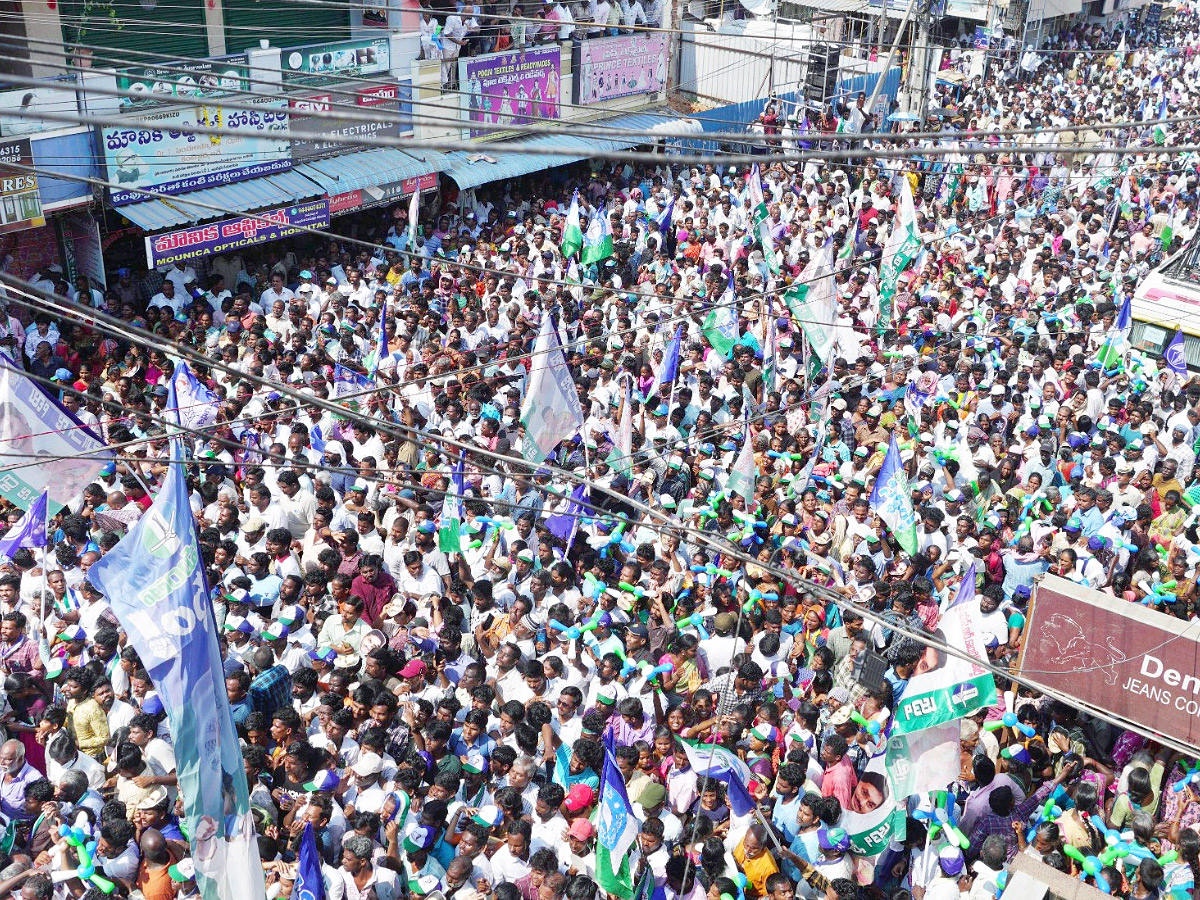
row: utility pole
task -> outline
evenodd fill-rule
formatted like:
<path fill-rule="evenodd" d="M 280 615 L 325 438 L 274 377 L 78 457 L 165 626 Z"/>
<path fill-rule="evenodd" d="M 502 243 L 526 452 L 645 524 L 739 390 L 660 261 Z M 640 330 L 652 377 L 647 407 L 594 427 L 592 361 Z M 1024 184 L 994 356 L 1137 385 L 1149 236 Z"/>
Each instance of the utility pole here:
<path fill-rule="evenodd" d="M 889 0 L 882 0 L 879 20 L 878 43 L 881 50 L 886 40 L 887 22 L 887 16 Z"/>
<path fill-rule="evenodd" d="M 887 56 L 879 73 L 873 90 L 867 104 L 867 110 L 873 114 L 877 99 L 883 88 L 888 73 L 897 50 L 899 42 L 916 4 L 918 0 L 908 0 L 908 3 Z M 879 130 L 883 130 L 885 117 L 881 117 L 878 126 Z"/>
<path fill-rule="evenodd" d="M 908 88 L 908 111 L 923 116 L 925 112 L 926 100 L 932 56 L 930 25 L 932 0 L 918 0 L 919 6 L 917 17 L 917 34 L 907 74 Z"/>

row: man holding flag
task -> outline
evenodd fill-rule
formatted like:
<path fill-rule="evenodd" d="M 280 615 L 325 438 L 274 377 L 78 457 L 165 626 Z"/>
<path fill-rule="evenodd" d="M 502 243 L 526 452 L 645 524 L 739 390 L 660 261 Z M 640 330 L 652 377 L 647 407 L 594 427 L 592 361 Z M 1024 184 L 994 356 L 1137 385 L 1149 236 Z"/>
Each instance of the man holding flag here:
<path fill-rule="evenodd" d="M 577 189 L 573 195 L 564 226 L 561 248 L 563 259 L 569 259 L 579 252 L 583 245 L 583 234 L 581 228 L 581 219 L 579 205 L 579 193 Z"/>
<path fill-rule="evenodd" d="M 880 275 L 879 298 L 879 329 L 890 329 L 893 319 L 893 299 L 897 290 L 900 275 L 920 250 L 921 244 L 910 180 L 902 175 L 899 179 L 900 192 L 896 213 L 884 252 Z"/>
<path fill-rule="evenodd" d="M 106 597 L 154 685 L 174 735 L 177 778 L 196 865 L 196 881 L 205 900 L 229 900 L 235 896 L 255 900 L 265 898 L 263 874 L 243 763 L 226 693 L 221 655 L 182 464 L 169 465 L 164 484 L 153 504 L 117 547 L 88 570 L 88 581 Z"/>
<path fill-rule="evenodd" d="M 606 750 L 600 791 L 597 823 L 596 880 L 602 890 L 623 900 L 631 900 L 634 896 L 634 881 L 631 854 L 636 843 L 640 824 L 634 813 L 626 792 L 624 780 L 611 755 Z"/>

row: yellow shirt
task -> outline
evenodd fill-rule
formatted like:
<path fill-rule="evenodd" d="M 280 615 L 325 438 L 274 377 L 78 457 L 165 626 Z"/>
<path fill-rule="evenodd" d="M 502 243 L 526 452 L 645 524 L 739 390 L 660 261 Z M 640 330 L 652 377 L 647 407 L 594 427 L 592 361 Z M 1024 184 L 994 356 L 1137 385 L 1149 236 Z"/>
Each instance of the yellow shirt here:
<path fill-rule="evenodd" d="M 733 856 L 758 896 L 767 896 L 766 882 L 769 877 L 780 870 L 773 856 L 768 850 L 764 850 L 757 858 L 748 858 L 744 849 L 744 837 L 733 852 Z"/>
<path fill-rule="evenodd" d="M 109 737 L 109 727 L 106 714 L 95 699 L 89 698 L 81 702 L 71 700 L 68 704 L 68 711 L 70 727 L 75 737 L 78 748 L 84 753 L 97 758 L 104 752 L 105 745 Z"/>

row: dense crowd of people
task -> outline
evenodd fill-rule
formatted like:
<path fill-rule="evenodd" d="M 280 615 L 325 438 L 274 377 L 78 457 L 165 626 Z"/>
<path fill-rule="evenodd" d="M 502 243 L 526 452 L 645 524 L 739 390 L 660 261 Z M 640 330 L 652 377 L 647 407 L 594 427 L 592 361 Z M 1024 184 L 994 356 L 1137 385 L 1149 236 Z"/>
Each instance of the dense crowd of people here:
<path fill-rule="evenodd" d="M 0 299 L 0 348 L 118 455 L 52 523 L 47 547 L 20 549 L 0 567 L 0 650 L 6 741 L 0 747 L 0 894 L 29 900 L 102 891 L 80 877 L 71 827 L 95 839 L 95 868 L 118 896 L 189 897 L 197 893 L 164 703 L 89 571 L 150 506 L 169 466 L 168 385 L 181 358 L 220 400 L 216 423 L 187 438 L 191 501 L 222 644 L 226 694 L 240 741 L 270 898 L 293 896 L 300 840 L 311 828 L 330 900 L 439 895 L 448 900 L 597 900 L 602 782 L 619 776 L 638 823 L 629 876 L 639 896 L 689 900 L 995 897 L 1018 853 L 1135 900 L 1194 897 L 1200 865 L 1200 796 L 1190 758 L 1010 681 L 1031 593 L 1045 572 L 1192 621 L 1200 595 L 1192 502 L 1200 424 L 1200 383 L 1122 344 L 1116 317 L 1145 274 L 1196 232 L 1196 156 L 1159 150 L 1196 142 L 1198 17 L 1188 3 L 1148 27 L 1074 26 L 953 90 L 939 87 L 932 105 L 951 112 L 939 137 L 824 140 L 803 112 L 767 108 L 786 155 L 761 160 L 767 219 L 758 223 L 748 167 L 593 164 L 457 194 L 448 184 L 415 224 L 399 204 L 364 245 L 331 233 L 159 272 L 116 271 L 106 293 L 44 271 L 35 286 L 109 311 L 146 334 L 143 342 Z M 999 700 L 958 722 L 959 762 L 936 793 L 904 798 L 880 766 L 892 716 L 964 576 L 973 584 Z M 531 465 L 522 413 L 545 317 L 560 336 L 584 425 Z M 891 444 L 898 448 L 920 527 L 907 551 L 870 500 Z M 921 250 L 890 284 L 887 254 L 911 190 Z M 563 255 L 573 196 L 586 233 L 607 217 L 613 252 Z M 857 844 L 855 822 L 896 808 L 902 823 L 873 854 Z M 852 135 L 872 125 L 860 102 L 837 111 Z M 804 301 L 831 277 L 828 320 Z M 853 160 L 798 152 L 848 146 Z"/>

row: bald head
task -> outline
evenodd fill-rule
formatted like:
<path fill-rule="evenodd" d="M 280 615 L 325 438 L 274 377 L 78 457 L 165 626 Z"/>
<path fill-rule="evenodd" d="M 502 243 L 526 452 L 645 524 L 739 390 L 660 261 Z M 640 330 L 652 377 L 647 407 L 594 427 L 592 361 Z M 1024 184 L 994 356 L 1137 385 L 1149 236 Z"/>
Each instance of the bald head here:
<path fill-rule="evenodd" d="M 140 837 L 139 846 L 142 854 L 150 863 L 161 866 L 168 863 L 171 858 L 166 841 L 161 832 L 154 828 L 147 828 Z"/>

